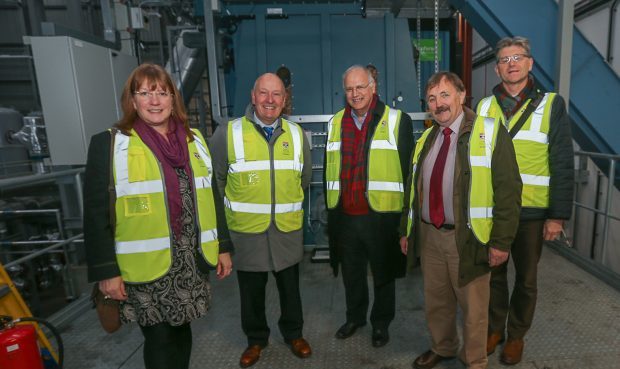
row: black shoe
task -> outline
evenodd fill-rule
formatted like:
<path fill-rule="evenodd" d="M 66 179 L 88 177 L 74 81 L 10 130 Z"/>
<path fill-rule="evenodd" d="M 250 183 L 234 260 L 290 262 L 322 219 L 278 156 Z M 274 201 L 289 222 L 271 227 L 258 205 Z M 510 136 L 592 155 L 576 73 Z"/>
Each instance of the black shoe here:
<path fill-rule="evenodd" d="M 335 337 L 339 339 L 344 339 L 348 338 L 354 334 L 358 328 L 362 327 L 366 325 L 366 323 L 359 324 L 351 322 L 346 322 L 345 324 L 340 327 L 336 333 Z"/>
<path fill-rule="evenodd" d="M 389 341 L 389 333 L 387 329 L 388 328 L 373 328 L 372 335 L 372 346 L 377 348 L 385 346 Z"/>

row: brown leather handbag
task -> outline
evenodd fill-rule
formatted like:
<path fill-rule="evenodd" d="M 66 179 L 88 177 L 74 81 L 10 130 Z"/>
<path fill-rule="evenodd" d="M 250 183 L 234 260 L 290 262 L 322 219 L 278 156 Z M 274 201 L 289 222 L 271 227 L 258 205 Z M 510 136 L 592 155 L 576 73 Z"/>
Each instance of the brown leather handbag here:
<path fill-rule="evenodd" d="M 91 299 L 95 309 L 96 307 L 97 314 L 102 327 L 107 333 L 113 333 L 121 327 L 120 310 L 120 301 L 107 297 L 99 290 L 98 283 L 93 284 L 93 290 L 91 294 Z"/>

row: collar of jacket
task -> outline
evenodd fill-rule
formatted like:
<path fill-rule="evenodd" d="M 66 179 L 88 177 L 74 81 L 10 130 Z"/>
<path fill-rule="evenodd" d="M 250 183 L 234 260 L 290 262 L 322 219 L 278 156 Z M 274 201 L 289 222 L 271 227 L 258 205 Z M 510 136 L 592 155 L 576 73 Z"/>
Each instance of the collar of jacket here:
<path fill-rule="evenodd" d="M 251 102 L 246 108 L 245 113 L 245 117 L 248 121 L 252 122 L 254 126 L 258 131 L 259 133 L 263 134 L 261 126 L 254 121 L 254 116 L 255 110 L 254 106 Z M 280 131 L 284 132 L 281 120 L 282 116 L 281 115 L 278 119 L 278 124 L 275 130 L 274 129 L 274 134 Z"/>

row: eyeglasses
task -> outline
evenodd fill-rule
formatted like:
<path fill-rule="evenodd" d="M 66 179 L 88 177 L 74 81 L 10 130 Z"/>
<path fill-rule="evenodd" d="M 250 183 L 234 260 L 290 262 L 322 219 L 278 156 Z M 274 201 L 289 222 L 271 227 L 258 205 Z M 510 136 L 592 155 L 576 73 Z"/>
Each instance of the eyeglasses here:
<path fill-rule="evenodd" d="M 169 92 L 165 91 L 137 91 L 133 94 L 144 100 L 155 97 L 157 97 L 161 99 L 165 99 L 170 97 L 174 95 L 173 94 Z"/>
<path fill-rule="evenodd" d="M 513 54 L 515 55 L 502 57 L 497 59 L 497 63 L 500 64 L 506 64 L 510 62 L 512 59 L 514 62 L 518 62 L 525 58 L 529 58 L 531 56 L 524 54 Z"/>
<path fill-rule="evenodd" d="M 360 85 L 353 87 L 349 87 L 345 88 L 345 93 L 348 94 L 352 94 L 354 90 L 357 93 L 359 93 L 369 87 L 372 83 L 370 81 L 368 84 L 364 85 Z"/>

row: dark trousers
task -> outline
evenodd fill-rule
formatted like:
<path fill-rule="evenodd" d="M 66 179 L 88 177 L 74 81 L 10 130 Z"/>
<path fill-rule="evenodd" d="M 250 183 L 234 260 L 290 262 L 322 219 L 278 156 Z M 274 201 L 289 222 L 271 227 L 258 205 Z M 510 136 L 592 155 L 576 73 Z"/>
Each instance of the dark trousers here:
<path fill-rule="evenodd" d="M 146 369 L 187 369 L 189 365 L 192 346 L 192 337 L 191 328 L 189 322 L 180 326 L 173 326 L 167 323 L 160 323 L 152 326 L 140 327 L 145 339 L 143 354 L 145 366 Z"/>
<path fill-rule="evenodd" d="M 370 262 L 374 283 L 374 300 L 370 317 L 371 324 L 377 328 L 387 328 L 395 315 L 395 281 L 390 269 L 388 254 L 385 250 L 385 233 L 391 230 L 380 229 L 375 219 L 377 215 L 373 214 L 355 216 L 347 215 L 342 215 L 342 233 L 338 238 L 342 254 L 342 273 L 345 290 L 346 304 L 346 316 L 347 322 L 362 324 L 366 322 L 369 300 L 367 273 L 367 266 Z"/>
<path fill-rule="evenodd" d="M 510 253 L 515 269 L 515 281 L 512 293 L 509 298 L 509 290 L 507 274 L 507 262 L 492 270 L 490 286 L 491 290 L 489 309 L 489 332 L 503 333 L 506 327 L 508 337 L 519 339 L 523 338 L 531 326 L 533 320 L 537 298 L 537 265 L 540 259 L 542 250 L 544 220 L 521 220 Z"/>
<path fill-rule="evenodd" d="M 257 272 L 237 271 L 241 303 L 241 316 L 242 328 L 248 339 L 248 345 L 259 345 L 263 347 L 267 345 L 270 332 L 267 322 L 265 311 L 265 291 L 268 278 L 268 272 Z M 287 343 L 302 336 L 303 322 L 303 316 L 299 286 L 299 263 L 278 272 L 272 272 L 276 280 L 279 296 L 281 313 L 278 324 L 282 336 Z"/>

